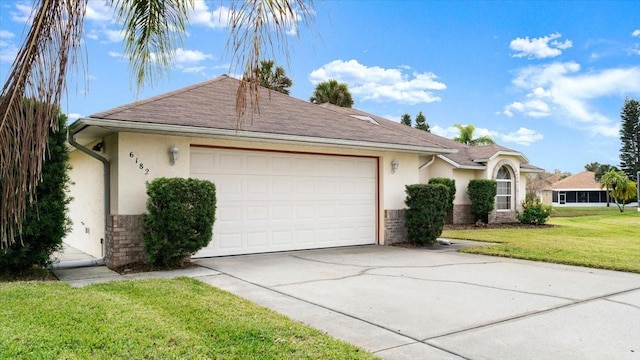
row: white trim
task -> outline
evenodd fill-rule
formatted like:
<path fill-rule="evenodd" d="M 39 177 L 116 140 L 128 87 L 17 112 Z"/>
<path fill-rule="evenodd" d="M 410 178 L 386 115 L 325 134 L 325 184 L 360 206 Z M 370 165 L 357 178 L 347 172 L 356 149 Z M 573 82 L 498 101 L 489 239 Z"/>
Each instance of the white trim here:
<path fill-rule="evenodd" d="M 501 155 L 508 156 L 516 156 L 521 157 L 523 163 L 529 163 L 528 159 L 521 153 L 519 152 L 498 150 L 500 151 L 495 152 L 491 157 L 482 159 L 475 159 L 472 161 L 477 162 L 487 162 L 493 160 L 497 157 Z"/>
<path fill-rule="evenodd" d="M 471 165 L 461 165 L 446 157 L 442 155 L 437 155 L 437 157 L 443 160 L 453 166 L 457 168 L 463 169 L 480 170 L 484 170 L 487 168 L 486 165 L 479 165 L 475 166 Z"/>
<path fill-rule="evenodd" d="M 175 135 L 198 136 L 237 139 L 242 138 L 249 140 L 261 140 L 281 142 L 292 142 L 319 145 L 329 145 L 345 147 L 393 150 L 416 153 L 456 153 L 458 149 L 451 149 L 387 143 L 379 143 L 367 141 L 325 138 L 295 135 L 280 134 L 233 130 L 176 125 L 164 124 L 156 124 L 127 121 L 86 118 L 80 118 L 69 127 L 71 132 L 74 136 L 88 126 L 97 126 L 113 131 L 124 130 Z"/>

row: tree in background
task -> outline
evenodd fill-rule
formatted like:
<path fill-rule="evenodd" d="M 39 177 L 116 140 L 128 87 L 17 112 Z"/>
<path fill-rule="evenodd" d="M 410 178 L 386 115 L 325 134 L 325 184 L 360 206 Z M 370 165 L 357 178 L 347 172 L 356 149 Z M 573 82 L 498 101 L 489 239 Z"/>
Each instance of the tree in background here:
<path fill-rule="evenodd" d="M 615 166 L 608 164 L 601 164 L 597 162 L 591 162 L 593 163 L 586 164 L 584 168 L 585 168 L 586 171 L 589 171 L 594 173 L 594 177 L 596 181 L 599 181 L 602 176 L 603 175 L 608 172 L 612 170 L 618 171 L 619 169 Z"/>
<path fill-rule="evenodd" d="M 427 122 L 425 117 L 422 112 L 421 110 L 417 115 L 416 117 L 416 121 L 415 128 L 429 132 L 430 132 L 430 128 Z"/>
<path fill-rule="evenodd" d="M 635 183 L 631 182 L 625 173 L 621 171 L 612 170 L 602 175 L 600 179 L 600 185 L 601 189 L 606 189 L 607 193 L 611 192 L 611 197 L 612 195 L 616 204 L 620 210 L 620 212 L 624 212 L 624 205 L 626 201 L 627 195 L 631 192 L 629 188 L 629 184 L 632 183 L 635 188 Z"/>
<path fill-rule="evenodd" d="M 19 50 L 0 93 L 0 186 L 0 248 L 7 248 L 21 232 L 24 216 L 42 176 L 42 166 L 51 126 L 55 132 L 59 127 L 58 108 L 66 87 L 66 72 L 76 64 L 76 53 L 80 46 L 88 0 L 34 1 L 31 25 L 22 46 Z M 240 82 L 236 98 L 236 107 L 239 123 L 249 105 L 254 112 L 258 111 L 259 62 L 262 53 L 279 44 L 286 52 L 288 33 L 298 29 L 298 21 L 308 22 L 312 16 L 311 1 L 299 0 L 266 1 L 258 0 L 231 0 L 229 7 L 229 26 L 231 30 L 228 45 L 232 52 L 231 61 L 234 66 L 245 68 L 240 72 L 247 74 Z M 106 2 L 113 8 L 116 22 L 122 23 L 125 42 L 123 58 L 129 59 L 132 80 L 140 91 L 145 83 L 153 84 L 157 76 L 162 76 L 170 69 L 176 49 L 182 46 L 189 15 L 195 3 L 189 0 L 112 0 Z M 35 112 L 21 110 L 22 98 L 30 98 L 49 106 L 37 107 Z"/>
<path fill-rule="evenodd" d="M 354 103 L 346 83 L 338 83 L 338 81 L 334 79 L 330 79 L 330 80 L 323 82 L 317 84 L 313 94 L 310 99 L 310 102 L 318 104 L 329 103 L 342 107 L 351 108 Z"/>
<path fill-rule="evenodd" d="M 412 124 L 412 121 L 411 116 L 407 113 L 406 113 L 401 116 L 401 118 L 400 123 L 404 125 L 410 126 L 411 128 Z"/>
<path fill-rule="evenodd" d="M 620 138 L 622 145 L 620 152 L 620 169 L 631 179 L 637 181 L 637 174 L 640 169 L 640 101 L 627 98 L 622 109 L 621 116 Z"/>
<path fill-rule="evenodd" d="M 495 144 L 495 142 L 490 136 L 486 135 L 475 138 L 474 137 L 475 126 L 471 125 L 466 125 L 457 124 L 453 125 L 459 130 L 459 135 L 453 138 L 454 141 L 467 145 L 472 146 L 479 146 L 484 145 Z"/>
<path fill-rule="evenodd" d="M 292 80 L 287 76 L 284 68 L 280 66 L 274 67 L 274 60 L 261 60 L 258 72 L 260 85 L 275 91 L 288 95 L 290 93 L 289 89 L 293 84 Z"/>

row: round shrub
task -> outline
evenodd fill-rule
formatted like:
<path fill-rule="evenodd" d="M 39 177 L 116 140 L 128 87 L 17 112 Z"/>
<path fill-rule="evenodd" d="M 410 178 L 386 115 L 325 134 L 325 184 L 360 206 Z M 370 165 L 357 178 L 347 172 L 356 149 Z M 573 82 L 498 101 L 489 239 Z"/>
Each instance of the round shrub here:
<path fill-rule="evenodd" d="M 205 180 L 177 178 L 157 178 L 147 184 L 147 193 L 149 197 L 147 203 L 148 214 L 143 215 L 143 231 L 144 247 L 149 259 L 153 264 L 161 266 L 172 266 L 179 265 L 188 257 L 207 245 L 212 237 L 216 206 L 215 184 Z"/>
<path fill-rule="evenodd" d="M 519 222 L 523 224 L 544 225 L 548 220 L 552 212 L 552 207 L 547 205 L 542 204 L 539 198 L 536 198 L 534 201 L 528 200 L 522 203 L 523 208 L 523 212 L 516 212 L 516 216 Z"/>
<path fill-rule="evenodd" d="M 408 241 L 415 245 L 426 245 L 434 243 L 441 234 L 444 226 L 444 222 L 447 209 L 447 203 L 449 196 L 449 192 L 447 186 L 439 184 L 416 184 L 412 185 L 407 185 L 405 190 L 407 195 L 405 202 L 407 208 L 405 211 L 405 225 L 407 229 Z"/>
<path fill-rule="evenodd" d="M 472 179 L 469 183 L 467 192 L 471 201 L 471 213 L 475 218 L 476 221 L 482 221 L 488 224 L 488 215 L 494 208 L 495 198 L 497 194 L 497 182 L 493 180 L 477 179 Z"/>

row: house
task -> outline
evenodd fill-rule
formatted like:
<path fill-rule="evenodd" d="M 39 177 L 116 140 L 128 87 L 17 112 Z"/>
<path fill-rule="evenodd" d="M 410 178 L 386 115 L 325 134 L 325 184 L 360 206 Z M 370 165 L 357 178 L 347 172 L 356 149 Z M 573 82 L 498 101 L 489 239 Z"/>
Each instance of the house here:
<path fill-rule="evenodd" d="M 602 189 L 599 182 L 596 181 L 594 172 L 588 171 L 584 171 L 568 177 L 567 177 L 552 184 L 552 205 L 569 205 L 573 206 L 578 205 L 594 205 L 607 203 L 607 191 Z"/>
<path fill-rule="evenodd" d="M 366 244 L 388 244 L 406 239 L 403 216 L 406 184 L 425 182 L 434 177 L 454 178 L 457 188 L 452 222 L 472 222 L 466 188 L 470 179 L 496 179 L 499 185 L 495 211 L 489 216 L 492 222 L 515 221 L 515 212 L 525 195 L 526 173 L 539 171 L 519 152 L 497 145 L 471 147 L 367 113 L 328 104 L 317 105 L 266 89 L 260 89 L 259 111 L 247 110 L 248 115 L 238 120 L 235 107 L 238 80 L 224 75 L 216 79 L 81 118 L 70 126 L 69 141 L 76 149 L 70 154 L 73 201 L 69 208 L 74 227 L 65 240 L 69 245 L 103 259 L 109 267 L 115 267 L 144 259 L 140 230 L 142 214 L 146 212 L 146 183 L 157 177 L 192 177 L 214 181 L 217 188 L 217 209 L 213 241 L 194 256 L 205 257 Z"/>
<path fill-rule="evenodd" d="M 563 179 L 569 175 L 559 172 L 551 174 L 541 172 L 543 173 L 532 173 L 527 176 L 527 180 L 528 194 L 533 198 L 539 198 L 544 205 L 552 205 L 553 194 L 553 190 L 552 188 L 554 183 Z"/>

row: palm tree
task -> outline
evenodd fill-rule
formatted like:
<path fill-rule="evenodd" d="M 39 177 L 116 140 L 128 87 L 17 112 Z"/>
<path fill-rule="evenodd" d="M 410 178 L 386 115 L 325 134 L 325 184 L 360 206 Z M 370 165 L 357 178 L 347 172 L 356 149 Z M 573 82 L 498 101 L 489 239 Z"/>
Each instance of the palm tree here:
<path fill-rule="evenodd" d="M 274 60 L 261 60 L 259 68 L 259 81 L 261 86 L 280 92 L 287 95 L 290 93 L 289 89 L 293 84 L 292 80 L 287 76 L 283 67 L 279 66 L 274 67 Z"/>
<path fill-rule="evenodd" d="M 624 210 L 624 204 L 626 195 L 628 190 L 629 180 L 627 176 L 622 172 L 614 170 L 611 170 L 602 175 L 600 179 L 600 189 L 606 189 L 608 195 L 611 190 L 615 202 L 622 213 Z M 618 202 L 622 199 L 623 204 L 622 205 Z"/>
<path fill-rule="evenodd" d="M 351 108 L 354 102 L 348 88 L 347 83 L 338 83 L 338 81 L 334 79 L 330 79 L 330 80 L 317 84 L 312 97 L 309 99 L 313 103 L 321 104 L 326 102 L 342 107 Z"/>
<path fill-rule="evenodd" d="M 491 144 L 495 144 L 495 142 L 490 136 L 486 135 L 475 138 L 474 137 L 475 126 L 471 125 L 466 125 L 456 124 L 454 125 L 459 131 L 459 135 L 453 138 L 454 141 L 462 143 L 466 145 L 473 146 L 487 145 Z"/>
<path fill-rule="evenodd" d="M 33 19 L 24 43 L 18 53 L 0 93 L 0 185 L 0 247 L 4 248 L 10 245 L 21 231 L 25 210 L 33 197 L 37 185 L 41 178 L 41 170 L 50 128 L 57 130 L 60 99 L 65 90 L 67 71 L 75 65 L 76 54 L 81 44 L 84 18 L 89 0 L 39 0 L 34 2 Z M 236 99 L 238 122 L 249 106 L 254 112 L 258 110 L 258 70 L 261 53 L 271 48 L 279 41 L 283 49 L 287 48 L 287 33 L 298 28 L 298 19 L 308 23 L 312 16 L 311 1 L 298 0 L 267 1 L 263 0 L 232 0 L 230 8 L 230 24 L 231 34 L 227 44 L 231 51 L 233 65 L 244 68 L 245 78 L 240 82 Z M 125 42 L 124 57 L 129 59 L 132 76 L 139 90 L 145 83 L 152 84 L 157 76 L 163 76 L 168 70 L 173 55 L 184 39 L 189 12 L 194 8 L 194 0 L 109 0 L 118 21 L 123 24 Z M 23 98 L 48 105 L 22 112 Z"/>

